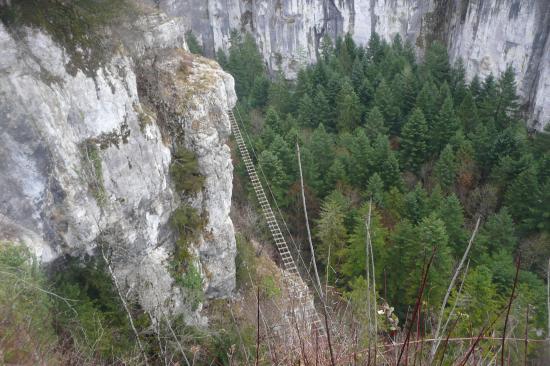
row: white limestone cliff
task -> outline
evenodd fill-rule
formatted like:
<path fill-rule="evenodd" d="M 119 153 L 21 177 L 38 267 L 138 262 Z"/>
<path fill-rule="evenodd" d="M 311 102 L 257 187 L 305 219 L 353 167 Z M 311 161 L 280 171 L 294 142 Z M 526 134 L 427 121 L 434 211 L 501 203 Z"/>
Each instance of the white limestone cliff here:
<path fill-rule="evenodd" d="M 170 176 L 172 137 L 163 130 L 154 113 L 146 107 L 141 86 L 145 74 L 162 71 L 178 85 L 180 96 L 172 90 L 159 89 L 166 94 L 160 101 L 175 110 L 167 122 L 183 136 L 184 144 L 197 155 L 200 172 L 205 176 L 204 190 L 188 201 L 208 218 L 205 231 L 193 245 L 206 297 L 229 297 L 235 286 L 235 242 L 233 225 L 229 216 L 232 188 L 232 165 L 227 140 L 231 127 L 225 111 L 236 103 L 232 77 L 221 70 L 216 63 L 186 53 L 183 23 L 157 13 L 138 20 L 132 34 L 91 77 L 78 70 L 74 76 L 65 70 L 69 55 L 43 31 L 28 28 L 17 38 L 0 24 L 0 207 L 0 240 L 18 241 L 30 246 L 42 263 L 52 263 L 66 255 L 79 256 L 99 254 L 101 244 L 107 248 L 115 273 L 128 296 L 134 298 L 155 317 L 184 314 L 191 324 L 204 321 L 186 300 L 185 290 L 177 287 L 167 266 L 174 250 L 175 234 L 169 224 L 170 215 L 181 203 Z M 183 62 L 189 67 L 185 74 L 177 72 Z M 183 98 L 193 101 L 180 108 Z M 147 64 L 153 58 L 156 65 Z M 197 83 L 206 78 L 208 83 Z"/>
<path fill-rule="evenodd" d="M 420 55 L 427 40 L 440 39 L 446 43 L 452 60 L 462 58 L 466 63 L 468 75 L 492 73 L 498 75 L 510 64 L 517 72 L 518 90 L 527 106 L 530 125 L 540 129 L 550 121 L 550 5 L 550 1 L 544 0 L 360 0 L 159 0 L 160 6 L 170 14 L 181 16 L 204 44 L 207 54 L 211 55 L 219 48 L 228 49 L 230 30 L 247 30 L 254 34 L 270 70 L 283 70 L 288 77 L 293 78 L 301 65 L 315 61 L 319 42 L 323 34 L 334 36 L 350 32 L 358 43 L 366 44 L 373 30 L 389 41 L 398 34 L 415 44 Z"/>

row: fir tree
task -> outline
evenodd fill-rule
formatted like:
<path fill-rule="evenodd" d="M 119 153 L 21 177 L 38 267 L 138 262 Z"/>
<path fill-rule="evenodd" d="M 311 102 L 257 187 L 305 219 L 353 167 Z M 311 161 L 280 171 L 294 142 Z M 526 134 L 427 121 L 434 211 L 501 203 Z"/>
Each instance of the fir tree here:
<path fill-rule="evenodd" d="M 371 170 L 378 173 L 382 179 L 386 188 L 393 187 L 401 188 L 402 184 L 400 173 L 398 160 L 395 152 L 391 149 L 389 141 L 386 135 L 378 134 L 374 140 L 373 146 L 371 163 L 372 167 Z"/>
<path fill-rule="evenodd" d="M 356 187 L 365 188 L 368 180 L 371 165 L 372 149 L 370 142 L 363 128 L 357 128 L 354 134 L 352 142 L 349 148 L 350 150 L 350 160 L 351 164 L 350 179 L 352 184 Z"/>
<path fill-rule="evenodd" d="M 269 128 L 276 133 L 282 135 L 284 132 L 281 128 L 279 115 L 275 109 L 271 107 L 267 110 L 264 122 L 264 127 Z"/>
<path fill-rule="evenodd" d="M 463 130 L 468 133 L 474 130 L 478 124 L 479 120 L 477 108 L 474 98 L 470 90 L 467 90 L 457 112 L 457 116 L 458 116 L 462 123 Z"/>
<path fill-rule="evenodd" d="M 398 108 L 394 105 L 393 96 L 391 90 L 387 84 L 385 80 L 382 80 L 378 86 L 375 94 L 374 105 L 379 109 L 388 125 L 392 133 L 397 133 L 399 130 L 399 112 Z"/>
<path fill-rule="evenodd" d="M 298 113 L 300 122 L 302 126 L 307 127 L 316 128 L 317 116 L 316 109 L 313 101 L 309 95 L 305 94 L 300 101 Z"/>
<path fill-rule="evenodd" d="M 481 229 L 479 235 L 478 241 L 480 246 L 490 254 L 503 250 L 509 253 L 513 253 L 516 248 L 518 240 L 514 223 L 506 207 L 504 207 L 499 212 L 494 214 L 489 217 Z"/>
<path fill-rule="evenodd" d="M 424 84 L 420 92 L 417 97 L 416 102 L 416 108 L 419 108 L 422 112 L 428 126 L 432 126 L 438 112 L 438 106 L 437 102 L 439 98 L 439 93 L 435 85 L 431 80 L 427 80 Z"/>
<path fill-rule="evenodd" d="M 448 95 L 441 108 L 431 130 L 432 139 L 431 140 L 432 152 L 438 153 L 450 140 L 455 134 L 459 127 L 460 122 L 454 112 L 453 103 L 451 95 Z"/>
<path fill-rule="evenodd" d="M 478 104 L 479 109 L 479 115 L 482 122 L 487 124 L 491 122 L 494 123 L 494 118 L 496 114 L 497 102 L 497 88 L 493 74 L 489 74 L 485 79 L 482 87 L 481 92 L 479 97 L 480 101 Z"/>
<path fill-rule="evenodd" d="M 537 177 L 535 168 L 532 166 L 520 173 L 507 190 L 505 194 L 505 204 L 510 210 L 512 216 L 520 225 L 525 231 L 536 228 L 529 224 L 533 213 L 533 209 L 536 205 L 536 201 L 541 195 L 539 183 Z"/>
<path fill-rule="evenodd" d="M 331 136 L 327 133 L 323 125 L 319 125 L 313 132 L 309 146 L 309 148 L 312 154 L 316 159 L 316 170 L 319 172 L 328 172 L 334 158 L 332 150 L 332 146 L 333 144 Z M 322 181 L 318 181 L 316 185 L 318 192 L 325 193 L 329 190 Z"/>
<path fill-rule="evenodd" d="M 477 102 L 480 100 L 482 87 L 481 86 L 481 82 L 479 76 L 476 74 L 471 80 L 469 85 L 469 89 L 475 101 Z"/>
<path fill-rule="evenodd" d="M 189 30 L 185 34 L 185 39 L 188 46 L 190 52 L 194 54 L 202 55 L 203 51 L 203 49 L 198 40 L 193 32 Z"/>
<path fill-rule="evenodd" d="M 227 55 L 222 48 L 219 48 L 216 53 L 216 59 L 219 64 L 224 70 L 227 69 L 228 61 Z"/>
<path fill-rule="evenodd" d="M 376 32 L 372 32 L 368 44 L 366 56 L 368 60 L 374 63 L 379 63 L 383 55 L 383 46 L 379 36 Z"/>
<path fill-rule="evenodd" d="M 450 82 L 450 86 L 453 93 L 453 98 L 457 105 L 461 103 L 465 95 L 467 90 L 466 81 L 466 72 L 462 58 L 459 58 L 455 63 L 451 70 Z"/>
<path fill-rule="evenodd" d="M 313 101 L 315 114 L 315 127 L 321 124 L 328 125 L 332 124 L 331 117 L 331 111 L 329 103 L 323 91 L 323 88 L 318 88 L 317 92 Z"/>
<path fill-rule="evenodd" d="M 292 95 L 290 92 L 291 89 L 288 81 L 284 79 L 283 75 L 279 75 L 275 81 L 271 83 L 269 91 L 269 104 L 279 112 L 283 115 L 290 113 L 293 111 L 298 101 L 294 100 Z"/>
<path fill-rule="evenodd" d="M 265 76 L 261 75 L 256 77 L 253 84 L 250 96 L 250 105 L 254 108 L 259 107 L 261 108 L 267 105 L 268 99 L 268 94 L 270 83 L 268 79 Z"/>
<path fill-rule="evenodd" d="M 449 239 L 449 244 L 452 250 L 452 252 L 455 258 L 459 258 L 463 255 L 468 243 L 467 235 L 464 229 L 464 217 L 462 205 L 456 195 L 452 194 L 443 200 L 440 206 L 437 210 L 438 215 L 445 225 L 445 229 Z"/>
<path fill-rule="evenodd" d="M 365 77 L 362 61 L 356 56 L 352 67 L 351 78 L 352 84 L 355 90 L 355 91 L 359 92 L 360 89 L 363 83 L 363 81 Z"/>
<path fill-rule="evenodd" d="M 286 188 L 288 184 L 288 177 L 284 171 L 283 164 L 277 157 L 277 156 L 268 150 L 264 150 L 258 158 L 258 162 L 262 169 L 266 173 L 266 178 L 270 185 L 275 197 L 280 204 L 284 204 L 286 201 Z"/>
<path fill-rule="evenodd" d="M 439 159 L 436 164 L 434 170 L 436 180 L 444 190 L 450 191 L 454 185 L 456 177 L 457 169 L 457 165 L 454 153 L 452 147 L 448 144 L 443 150 L 440 155 Z"/>
<path fill-rule="evenodd" d="M 403 167 L 413 172 L 418 172 L 423 162 L 427 160 L 428 154 L 428 128 L 423 113 L 418 107 L 413 112 L 408 120 L 403 127 L 401 137 L 401 160 L 403 164 Z"/>
<path fill-rule="evenodd" d="M 518 98 L 515 77 L 515 72 L 512 66 L 509 65 L 498 81 L 498 92 L 499 96 L 496 108 L 495 117 L 495 121 L 500 128 L 505 128 L 511 125 L 511 123 L 518 114 Z"/>
<path fill-rule="evenodd" d="M 449 81 L 450 71 L 449 58 L 447 53 L 447 49 L 442 43 L 438 42 L 433 42 L 426 52 L 425 62 L 425 66 L 428 72 L 437 84 L 439 85 L 446 81 Z"/>
<path fill-rule="evenodd" d="M 333 268 L 339 268 L 342 263 L 342 250 L 345 246 L 348 235 L 344 222 L 345 216 L 345 207 L 342 203 L 342 199 L 335 194 L 331 194 L 322 204 L 319 220 L 317 222 L 317 236 L 320 242 L 317 248 L 316 252 L 318 260 L 325 265 L 326 269 L 328 264 Z M 333 283 L 330 279 L 329 282 Z"/>
<path fill-rule="evenodd" d="M 333 162 L 328 171 L 326 177 L 326 183 L 327 187 L 336 187 L 340 183 L 346 183 L 347 179 L 346 168 L 344 163 L 341 158 L 336 158 Z"/>
<path fill-rule="evenodd" d="M 334 48 L 332 40 L 328 34 L 326 34 L 322 37 L 321 44 L 321 54 L 324 61 L 327 61 L 332 54 Z"/>
<path fill-rule="evenodd" d="M 368 198 L 372 200 L 377 206 L 382 206 L 384 189 L 384 183 L 382 179 L 378 173 L 374 173 L 369 179 L 367 183 L 367 189 L 366 193 Z"/>
<path fill-rule="evenodd" d="M 339 131 L 351 131 L 355 129 L 355 127 L 359 125 L 361 117 L 361 105 L 359 99 L 355 93 L 352 86 L 349 82 L 345 82 L 342 87 L 337 97 L 336 107 L 337 109 L 337 127 Z"/>
<path fill-rule="evenodd" d="M 365 131 L 367 135 L 370 139 L 374 139 L 380 134 L 387 135 L 389 131 L 384 122 L 384 118 L 378 107 L 374 106 L 367 115 L 366 120 L 365 127 Z"/>

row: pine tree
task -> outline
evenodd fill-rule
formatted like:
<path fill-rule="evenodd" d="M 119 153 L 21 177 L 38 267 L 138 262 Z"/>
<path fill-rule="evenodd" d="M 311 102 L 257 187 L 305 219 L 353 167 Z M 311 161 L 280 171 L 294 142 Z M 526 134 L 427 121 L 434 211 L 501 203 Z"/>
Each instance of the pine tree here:
<path fill-rule="evenodd" d="M 314 128 L 316 127 L 317 117 L 316 109 L 313 101 L 309 95 L 305 94 L 300 101 L 298 113 L 299 119 L 302 126 L 307 127 Z"/>
<path fill-rule="evenodd" d="M 457 165 L 454 153 L 452 147 L 448 144 L 443 150 L 440 155 L 439 159 L 436 164 L 434 170 L 435 177 L 440 186 L 447 191 L 451 191 L 456 179 Z"/>
<path fill-rule="evenodd" d="M 364 70 L 363 68 L 363 64 L 360 58 L 356 56 L 352 67 L 351 78 L 352 84 L 356 92 L 359 92 L 363 83 L 363 81 L 365 78 Z"/>
<path fill-rule="evenodd" d="M 449 56 L 448 58 L 447 48 L 441 43 L 436 41 L 432 43 L 426 53 L 425 62 L 425 66 L 429 75 L 431 75 L 435 82 L 439 85 L 445 81 L 449 81 L 450 73 Z"/>
<path fill-rule="evenodd" d="M 276 135 L 273 140 L 273 141 L 269 147 L 269 151 L 273 153 L 281 163 L 283 170 L 288 178 L 289 181 L 294 181 L 296 175 L 295 166 L 296 166 L 294 154 L 287 143 L 280 135 Z"/>
<path fill-rule="evenodd" d="M 372 32 L 370 38 L 368 42 L 367 52 L 366 55 L 368 60 L 374 63 L 379 63 L 383 55 L 383 46 L 379 36 L 376 32 Z"/>
<path fill-rule="evenodd" d="M 420 92 L 417 97 L 416 102 L 416 108 L 419 108 L 422 112 L 428 125 L 428 126 L 432 126 L 438 112 L 438 106 L 437 102 L 439 98 L 439 93 L 435 85 L 431 80 L 427 80 L 424 84 Z"/>
<path fill-rule="evenodd" d="M 446 232 L 448 236 L 451 249 L 455 258 L 459 258 L 463 255 L 468 243 L 467 235 L 464 229 L 464 217 L 462 205 L 456 195 L 452 194 L 443 200 L 440 206 L 437 210 L 438 216 L 444 223 Z"/>
<path fill-rule="evenodd" d="M 263 60 L 253 38 L 250 34 L 246 34 L 244 38 L 236 32 L 232 32 L 231 37 L 231 45 L 229 51 L 229 58 L 227 64 L 227 70 L 235 77 L 235 89 L 240 99 L 246 100 L 250 94 L 254 81 L 257 77 L 266 73 Z"/>
<path fill-rule="evenodd" d="M 414 108 L 418 92 L 418 88 L 416 78 L 410 67 L 406 67 L 402 72 L 403 76 L 404 84 L 402 92 L 403 103 L 402 106 L 402 115 L 408 115 L 410 111 Z"/>
<path fill-rule="evenodd" d="M 333 143 L 330 135 L 326 131 L 323 125 L 319 125 L 313 132 L 309 146 L 310 151 L 315 158 L 316 165 L 316 169 L 322 176 L 322 172 L 327 172 L 332 164 L 334 157 L 332 150 Z M 327 193 L 328 189 L 320 179 L 315 187 L 320 194 L 322 195 Z"/>
<path fill-rule="evenodd" d="M 374 104 L 381 112 L 392 133 L 397 133 L 400 127 L 399 124 L 399 109 L 394 105 L 394 101 L 391 89 L 390 89 L 385 80 L 382 80 L 378 86 L 375 95 Z"/>
<path fill-rule="evenodd" d="M 331 116 L 332 114 L 328 100 L 325 95 L 321 86 L 317 91 L 317 92 L 313 101 L 315 114 L 315 127 L 321 124 L 326 125 L 330 125 L 334 123 L 331 120 Z"/>
<path fill-rule="evenodd" d="M 250 95 L 250 104 L 252 108 L 261 107 L 259 108 L 265 107 L 268 101 L 268 94 L 270 83 L 268 79 L 265 76 L 261 75 L 256 77 L 253 83 Z"/>
<path fill-rule="evenodd" d="M 423 258 L 428 258 L 435 247 L 435 256 L 432 265 L 428 274 L 428 282 L 426 292 L 430 294 L 427 300 L 430 304 L 440 304 L 442 300 L 448 285 L 448 279 L 451 275 L 452 265 L 452 260 L 451 251 L 448 244 L 448 235 L 445 228 L 445 223 L 434 213 L 422 219 L 418 226 L 418 246 L 421 248 L 416 256 L 417 259 L 414 278 L 419 282 L 421 272 L 423 264 Z M 413 297 L 416 292 L 418 285 L 408 291 Z"/>
<path fill-rule="evenodd" d="M 337 111 L 337 127 L 339 131 L 352 131 L 359 125 L 362 113 L 361 109 L 361 105 L 358 97 L 355 93 L 352 86 L 349 82 L 344 82 L 340 91 L 337 97 L 336 107 Z"/>
<path fill-rule="evenodd" d="M 451 71 L 450 82 L 450 86 L 453 94 L 453 98 L 457 104 L 461 103 L 465 95 L 467 90 L 466 81 L 466 72 L 463 60 L 460 57 L 455 63 Z"/>
<path fill-rule="evenodd" d="M 506 191 L 504 200 L 505 204 L 510 210 L 511 215 L 518 223 L 522 229 L 527 230 L 536 229 L 530 223 L 530 219 L 533 214 L 533 209 L 536 205 L 536 201 L 541 195 L 540 188 L 536 172 L 535 167 L 531 166 L 519 174 L 508 188 Z"/>
<path fill-rule="evenodd" d="M 308 69 L 300 69 L 297 75 L 296 86 L 294 97 L 300 99 L 305 95 L 314 95 L 314 83 L 313 78 L 311 74 Z"/>
<path fill-rule="evenodd" d="M 505 128 L 511 125 L 511 123 L 516 117 L 518 113 L 518 101 L 517 88 L 515 78 L 515 72 L 512 66 L 509 65 L 498 81 L 498 92 L 499 96 L 495 114 L 495 121 L 500 128 Z"/>
<path fill-rule="evenodd" d="M 348 244 L 342 252 L 343 265 L 341 271 L 344 277 L 344 283 L 366 273 L 366 253 L 365 246 L 367 235 L 365 221 L 368 216 L 369 208 L 367 203 L 360 210 L 354 221 L 353 230 L 349 237 Z M 382 279 L 383 270 L 387 257 L 386 240 L 388 233 L 382 224 L 380 215 L 373 204 L 371 213 L 370 224 L 370 234 L 373 252 L 376 263 L 376 280 L 379 284 Z"/>
<path fill-rule="evenodd" d="M 474 98 L 470 90 L 467 90 L 464 95 L 464 97 L 457 112 L 457 116 L 458 116 L 462 123 L 463 130 L 468 133 L 474 130 L 478 124 L 479 120 L 477 108 Z"/>
<path fill-rule="evenodd" d="M 398 160 L 395 153 L 391 148 L 387 135 L 378 134 L 374 140 L 372 146 L 373 146 L 371 162 L 371 170 L 379 174 L 386 188 L 393 187 L 401 188 L 402 184 L 400 173 Z"/>
<path fill-rule="evenodd" d="M 284 132 L 281 128 L 279 115 L 275 109 L 271 107 L 267 109 L 267 110 L 264 122 L 264 127 L 269 128 L 276 133 L 280 135 L 284 134 Z"/>
<path fill-rule="evenodd" d="M 446 145 L 455 134 L 459 128 L 460 122 L 454 112 L 453 103 L 451 95 L 448 95 L 443 104 L 439 112 L 437 117 L 434 121 L 433 127 L 431 129 L 432 134 L 431 144 L 432 148 L 431 151 L 437 153 Z"/>
<path fill-rule="evenodd" d="M 332 40 L 328 34 L 326 34 L 322 37 L 321 44 L 321 54 L 324 61 L 327 61 L 332 54 L 334 49 L 334 48 Z"/>
<path fill-rule="evenodd" d="M 336 157 L 334 160 L 327 173 L 325 178 L 327 187 L 335 187 L 339 183 L 345 183 L 348 181 L 346 172 L 346 168 L 344 163 L 341 158 Z"/>
<path fill-rule="evenodd" d="M 269 104 L 280 113 L 283 115 L 290 113 L 295 110 L 297 101 L 293 99 L 293 96 L 290 91 L 291 90 L 289 82 L 280 74 L 275 81 L 271 83 L 269 91 Z"/>
<path fill-rule="evenodd" d="M 264 172 L 278 203 L 283 205 L 286 201 L 286 188 L 288 184 L 288 177 L 284 171 L 283 164 L 277 157 L 277 156 L 268 150 L 264 150 L 258 158 L 258 162 Z"/>
<path fill-rule="evenodd" d="M 439 89 L 439 94 L 438 105 L 443 105 L 444 101 L 450 97 L 452 101 L 453 100 L 452 97 L 451 90 L 448 83 L 446 81 L 442 83 Z"/>
<path fill-rule="evenodd" d="M 498 97 L 497 88 L 494 77 L 491 73 L 485 79 L 479 96 L 480 102 L 477 104 L 480 118 L 481 121 L 486 124 L 491 122 L 494 123 L 494 119 L 497 106 L 497 101 Z"/>
<path fill-rule="evenodd" d="M 514 223 L 506 207 L 504 207 L 497 213 L 490 216 L 484 224 L 480 231 L 478 241 L 480 246 L 490 254 L 503 250 L 509 253 L 513 253 L 516 248 L 518 240 Z"/>
<path fill-rule="evenodd" d="M 316 254 L 319 261 L 324 264 L 327 269 L 329 264 L 331 268 L 339 269 L 342 263 L 342 250 L 345 246 L 348 235 L 344 222 L 345 218 L 345 206 L 342 202 L 342 198 L 336 193 L 329 195 L 322 205 L 319 219 L 316 226 L 317 236 L 320 242 L 317 246 Z M 329 282 L 333 283 L 331 270 L 327 270 L 327 275 L 329 275 Z"/>
<path fill-rule="evenodd" d="M 364 106 L 369 105 L 374 98 L 375 90 L 373 86 L 368 78 L 364 78 L 362 83 L 357 92 L 358 95 L 360 99 L 360 101 Z"/>
<path fill-rule="evenodd" d="M 401 137 L 401 160 L 403 164 L 403 167 L 413 172 L 418 172 L 423 162 L 427 160 L 428 156 L 428 128 L 423 113 L 418 107 L 413 112 L 403 127 Z"/>
<path fill-rule="evenodd" d="M 468 316 L 457 323 L 456 331 L 460 334 L 468 334 L 474 329 L 478 329 L 491 322 L 491 315 L 497 313 L 499 309 L 502 305 L 495 285 L 493 282 L 493 272 L 483 264 L 469 271 L 464 281 L 464 287 L 459 299 L 456 290 L 452 294 L 450 303 L 456 304 L 456 312 L 462 314 L 467 314 Z"/>
<path fill-rule="evenodd" d="M 357 187 L 365 188 L 368 180 L 371 166 L 372 148 L 369 140 L 363 128 L 357 128 L 354 134 L 352 143 L 349 147 L 350 153 L 350 160 L 352 169 L 350 172 L 350 179 L 352 184 Z"/>
<path fill-rule="evenodd" d="M 216 53 L 216 59 L 220 66 L 225 70 L 227 69 L 228 61 L 227 55 L 222 48 L 219 48 Z"/>
<path fill-rule="evenodd" d="M 370 139 L 374 139 L 380 134 L 387 135 L 389 131 L 384 122 L 384 118 L 378 107 L 374 106 L 367 115 L 366 120 L 365 127 L 365 131 L 367 135 Z"/>
<path fill-rule="evenodd" d="M 203 49 L 198 40 L 193 32 L 189 30 L 185 34 L 185 39 L 188 46 L 190 52 L 194 54 L 201 55 L 203 54 Z"/>
<path fill-rule="evenodd" d="M 404 204 L 403 213 L 406 218 L 412 222 L 416 224 L 420 222 L 424 218 L 429 215 L 432 210 L 432 203 L 425 189 L 419 184 L 417 184 L 414 189 L 407 193 L 404 197 Z"/>
<path fill-rule="evenodd" d="M 381 207 L 382 206 L 384 190 L 384 183 L 382 179 L 378 173 L 374 173 L 369 179 L 367 183 L 367 189 L 366 193 L 368 198 L 372 200 L 375 204 Z"/>
<path fill-rule="evenodd" d="M 476 102 L 477 103 L 480 99 L 482 87 L 481 86 L 481 82 L 479 76 L 476 74 L 471 80 L 469 85 L 469 89 Z"/>

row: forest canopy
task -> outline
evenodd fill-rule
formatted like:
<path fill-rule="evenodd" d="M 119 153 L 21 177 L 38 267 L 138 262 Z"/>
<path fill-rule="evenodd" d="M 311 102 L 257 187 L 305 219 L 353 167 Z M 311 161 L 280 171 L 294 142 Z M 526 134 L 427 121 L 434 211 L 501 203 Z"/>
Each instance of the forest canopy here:
<path fill-rule="evenodd" d="M 372 231 L 379 299 L 393 306 L 401 319 L 414 304 L 424 265 L 434 249 L 436 254 L 427 280 L 426 313 L 436 313 L 478 218 L 481 224 L 469 257 L 469 266 L 460 295 L 454 288 L 450 299 L 459 313 L 469 315 L 457 328 L 457 332 L 473 334 L 490 321 L 492 316 L 505 306 L 513 286 L 517 260 L 521 257 L 517 299 L 511 315 L 523 319 L 526 307 L 531 306 L 536 310 L 529 320 L 529 333 L 546 327 L 546 262 L 550 254 L 550 132 L 534 132 L 527 129 L 516 85 L 514 69 L 510 66 L 501 75 L 475 76 L 468 81 L 462 60 L 451 63 L 445 47 L 436 41 L 426 50 L 423 63 L 417 60 L 413 46 L 397 36 L 389 44 L 374 33 L 365 47 L 357 46 L 349 34 L 333 42 L 327 36 L 322 40 L 317 63 L 303 66 L 295 80 L 288 80 L 280 73 L 269 75 L 251 36 L 234 33 L 228 55 L 220 50 L 217 55 L 219 63 L 235 77 L 240 110 L 267 181 L 293 232 L 301 239 L 305 237 L 295 145 L 300 144 L 307 202 L 314 220 L 314 242 L 318 262 L 330 284 L 351 300 L 359 298 L 364 291 L 365 261 L 365 217 L 370 201 L 374 206 Z M 244 166 L 238 166 L 236 171 L 244 177 Z"/>

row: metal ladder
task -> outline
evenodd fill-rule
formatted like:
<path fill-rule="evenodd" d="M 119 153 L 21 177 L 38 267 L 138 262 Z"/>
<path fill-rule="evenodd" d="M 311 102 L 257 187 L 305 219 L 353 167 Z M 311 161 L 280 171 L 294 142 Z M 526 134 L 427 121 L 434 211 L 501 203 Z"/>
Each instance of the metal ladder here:
<path fill-rule="evenodd" d="M 289 293 L 298 304 L 301 315 L 308 326 L 320 336 L 326 336 L 325 330 L 314 304 L 313 298 L 306 284 L 302 279 L 269 202 L 250 156 L 233 111 L 229 109 L 228 114 L 231 124 L 231 130 L 237 143 L 241 157 L 245 165 L 250 180 L 262 210 L 263 214 L 283 263 L 284 274 L 289 285 Z"/>

